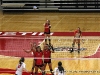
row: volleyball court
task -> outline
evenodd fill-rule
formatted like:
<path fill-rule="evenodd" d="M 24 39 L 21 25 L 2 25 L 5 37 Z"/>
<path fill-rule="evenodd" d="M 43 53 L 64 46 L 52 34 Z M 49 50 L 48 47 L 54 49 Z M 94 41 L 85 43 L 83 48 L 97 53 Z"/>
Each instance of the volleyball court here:
<path fill-rule="evenodd" d="M 29 54 L 24 52 L 23 49 L 29 50 L 31 48 L 30 43 L 34 43 L 33 42 L 41 46 L 41 47 L 43 46 L 44 36 L 42 32 L 40 36 L 39 33 L 33 36 L 32 34 L 34 33 L 34 32 L 26 34 L 25 32 L 23 35 L 18 33 L 17 31 L 16 35 L 12 35 L 12 34 L 8 32 L 9 35 L 4 35 L 5 33 L 3 32 L 0 36 L 1 36 L 0 39 L 0 58 L 3 64 L 4 62 L 4 65 L 1 64 L 0 69 L 0 75 L 2 74 L 6 75 L 4 74 L 13 74 L 15 73 L 15 69 L 17 62 L 18 64 L 19 57 L 25 57 L 26 59 L 26 64 L 28 64 L 28 70 L 30 70 L 32 65 L 32 61 L 33 55 L 34 54 L 30 53 Z M 73 33 L 71 32 L 55 32 L 50 35 L 52 35 L 51 37 L 51 41 L 54 47 L 55 53 L 52 53 L 51 59 L 52 59 L 53 64 L 57 63 L 58 61 L 73 60 L 81 59 L 94 58 L 100 58 L 99 52 L 100 48 L 99 42 L 100 44 L 100 38 L 97 36 L 100 36 L 100 33 L 94 32 L 83 32 L 83 37 L 84 41 L 81 41 L 81 50 L 79 55 L 77 52 L 77 45 L 76 45 L 73 53 L 70 53 L 70 50 L 72 46 L 73 37 Z M 26 73 L 22 74 L 25 75 L 29 75 Z M 58 65 L 53 65 L 53 67 L 55 67 Z M 13 66 L 10 65 L 12 64 Z M 48 71 L 48 68 L 47 69 Z"/>

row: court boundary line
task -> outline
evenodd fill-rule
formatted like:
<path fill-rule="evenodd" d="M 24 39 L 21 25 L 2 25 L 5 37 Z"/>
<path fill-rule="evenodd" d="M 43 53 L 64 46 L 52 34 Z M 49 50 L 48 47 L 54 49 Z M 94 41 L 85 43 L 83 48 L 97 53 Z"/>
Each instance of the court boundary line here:
<path fill-rule="evenodd" d="M 62 17 L 63 18 L 59 20 L 55 26 L 54 24 L 54 27 L 52 28 L 54 28 L 60 23 L 62 19 L 64 19 L 66 15 Z"/>
<path fill-rule="evenodd" d="M 45 59 L 58 60 L 91 60 L 95 59 L 96 61 L 96 59 L 100 60 L 100 58 L 78 58 L 75 57 L 71 58 L 34 58 L 35 59 Z M 6 58 L 8 59 L 9 58 L 15 58 L 19 59 L 20 57 L 8 56 L 3 56 L 2 54 L 2 57 L 1 56 L 0 54 L 0 58 Z M 34 57 L 24 57 L 27 59 L 34 59 L 32 58 Z M 9 61 L 13 61 L 15 60 L 11 60 Z"/>
<path fill-rule="evenodd" d="M 9 36 L 2 35 L 4 36 L 0 36 L 0 39 L 4 39 L 2 38 L 6 39 L 4 38 L 12 39 L 40 39 L 40 40 L 44 39 L 44 36 L 26 36 L 28 37 L 24 36 L 26 37 L 22 36 L 24 35 L 20 36 L 7 35 Z M 58 36 L 60 38 L 56 38 L 57 36 L 52 36 L 49 38 L 54 39 L 59 39 L 57 40 L 61 39 L 59 40 L 64 39 L 74 39 L 72 36 Z M 89 37 L 76 38 L 75 39 L 84 39 L 82 40 L 86 39 L 84 40 L 94 39 L 98 39 L 96 40 L 100 39 L 100 37 L 99 36 L 95 38 L 93 36 L 89 36 Z M 33 37 L 34 37 L 35 38 L 33 38 Z"/>
<path fill-rule="evenodd" d="M 98 52 L 99 52 L 100 52 L 100 51 L 99 51 L 98 50 L 100 46 L 100 44 L 99 44 L 96 49 L 96 51 L 92 54 L 85 57 L 89 57 L 94 55 Z M 99 59 L 100 59 L 100 58 L 99 57 Z"/>
<path fill-rule="evenodd" d="M 4 16 L 0 18 L 1 19 L 2 19 L 6 16 Z"/>
<path fill-rule="evenodd" d="M 0 25 L 3 25 L 9 21 L 14 17 L 14 15 L 2 24 Z"/>

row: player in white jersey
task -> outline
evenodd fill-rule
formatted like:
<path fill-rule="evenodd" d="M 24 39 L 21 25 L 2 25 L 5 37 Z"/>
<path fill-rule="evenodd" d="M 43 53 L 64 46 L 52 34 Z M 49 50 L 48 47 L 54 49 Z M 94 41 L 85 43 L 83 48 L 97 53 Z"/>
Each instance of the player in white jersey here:
<path fill-rule="evenodd" d="M 65 75 L 64 68 L 62 66 L 62 62 L 58 62 L 58 67 L 54 69 L 54 75 Z"/>
<path fill-rule="evenodd" d="M 18 63 L 16 70 L 15 75 L 22 75 L 22 72 L 25 71 L 27 72 L 26 68 L 25 70 L 25 66 L 26 64 L 24 62 L 25 60 L 23 56 L 19 61 L 19 65 Z"/>

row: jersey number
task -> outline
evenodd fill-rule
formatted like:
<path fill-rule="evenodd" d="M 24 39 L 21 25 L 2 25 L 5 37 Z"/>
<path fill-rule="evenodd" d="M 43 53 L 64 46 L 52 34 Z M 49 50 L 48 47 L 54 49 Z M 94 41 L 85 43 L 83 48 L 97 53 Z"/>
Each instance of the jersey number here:
<path fill-rule="evenodd" d="M 20 66 L 22 65 L 18 65 L 18 68 L 22 67 Z"/>

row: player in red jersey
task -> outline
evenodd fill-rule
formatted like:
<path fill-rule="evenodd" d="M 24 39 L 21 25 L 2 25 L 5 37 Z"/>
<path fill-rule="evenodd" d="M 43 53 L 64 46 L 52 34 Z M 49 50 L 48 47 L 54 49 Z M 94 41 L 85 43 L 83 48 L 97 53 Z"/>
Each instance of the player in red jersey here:
<path fill-rule="evenodd" d="M 31 49 L 29 50 L 22 49 L 27 53 L 31 53 L 31 51 L 34 57 L 34 52 L 33 54 L 34 50 L 33 52 L 35 46 L 35 49 L 37 47 L 36 43 L 31 43 Z M 29 75 L 33 75 L 34 68 L 35 66 L 35 62 L 33 58 L 32 70 L 31 68 L 31 74 Z"/>
<path fill-rule="evenodd" d="M 44 66 L 42 58 L 43 57 L 43 53 L 40 46 L 39 46 L 35 48 L 34 49 L 34 54 L 35 60 L 34 58 L 35 62 L 35 75 L 37 75 L 39 67 L 41 69 L 42 73 L 42 75 L 44 75 Z"/>
<path fill-rule="evenodd" d="M 74 31 L 74 38 L 72 46 L 73 47 L 75 46 L 75 43 L 78 44 L 78 53 L 80 53 L 80 37 L 82 37 L 82 33 L 80 29 L 80 27 L 78 27 L 77 30 Z M 73 48 L 72 48 L 71 52 L 73 52 Z"/>
<path fill-rule="evenodd" d="M 43 52 L 44 56 L 44 71 L 46 69 L 47 63 L 48 65 L 50 70 L 53 75 L 53 71 L 52 73 L 53 70 L 52 68 L 51 57 L 51 52 L 54 53 L 53 45 L 51 49 L 50 50 L 51 45 L 50 48 L 48 44 L 44 44 L 44 48 Z"/>
<path fill-rule="evenodd" d="M 45 42 L 47 45 L 47 38 L 49 42 L 49 45 L 51 45 L 50 32 L 51 25 L 50 24 L 50 20 L 47 20 L 45 24 L 44 22 L 44 30 Z"/>
<path fill-rule="evenodd" d="M 42 71 L 42 74 L 44 74 L 44 67 L 42 58 L 43 54 L 43 53 L 40 46 L 37 46 L 34 44 L 31 50 L 23 50 L 28 53 L 31 52 L 33 52 L 34 56 L 33 67 L 35 66 L 35 75 L 37 75 L 39 67 Z M 33 68 L 32 71 L 33 73 Z M 35 62 L 35 63 L 34 64 L 34 62 Z M 32 74 L 32 73 L 31 72 L 31 74 Z"/>

